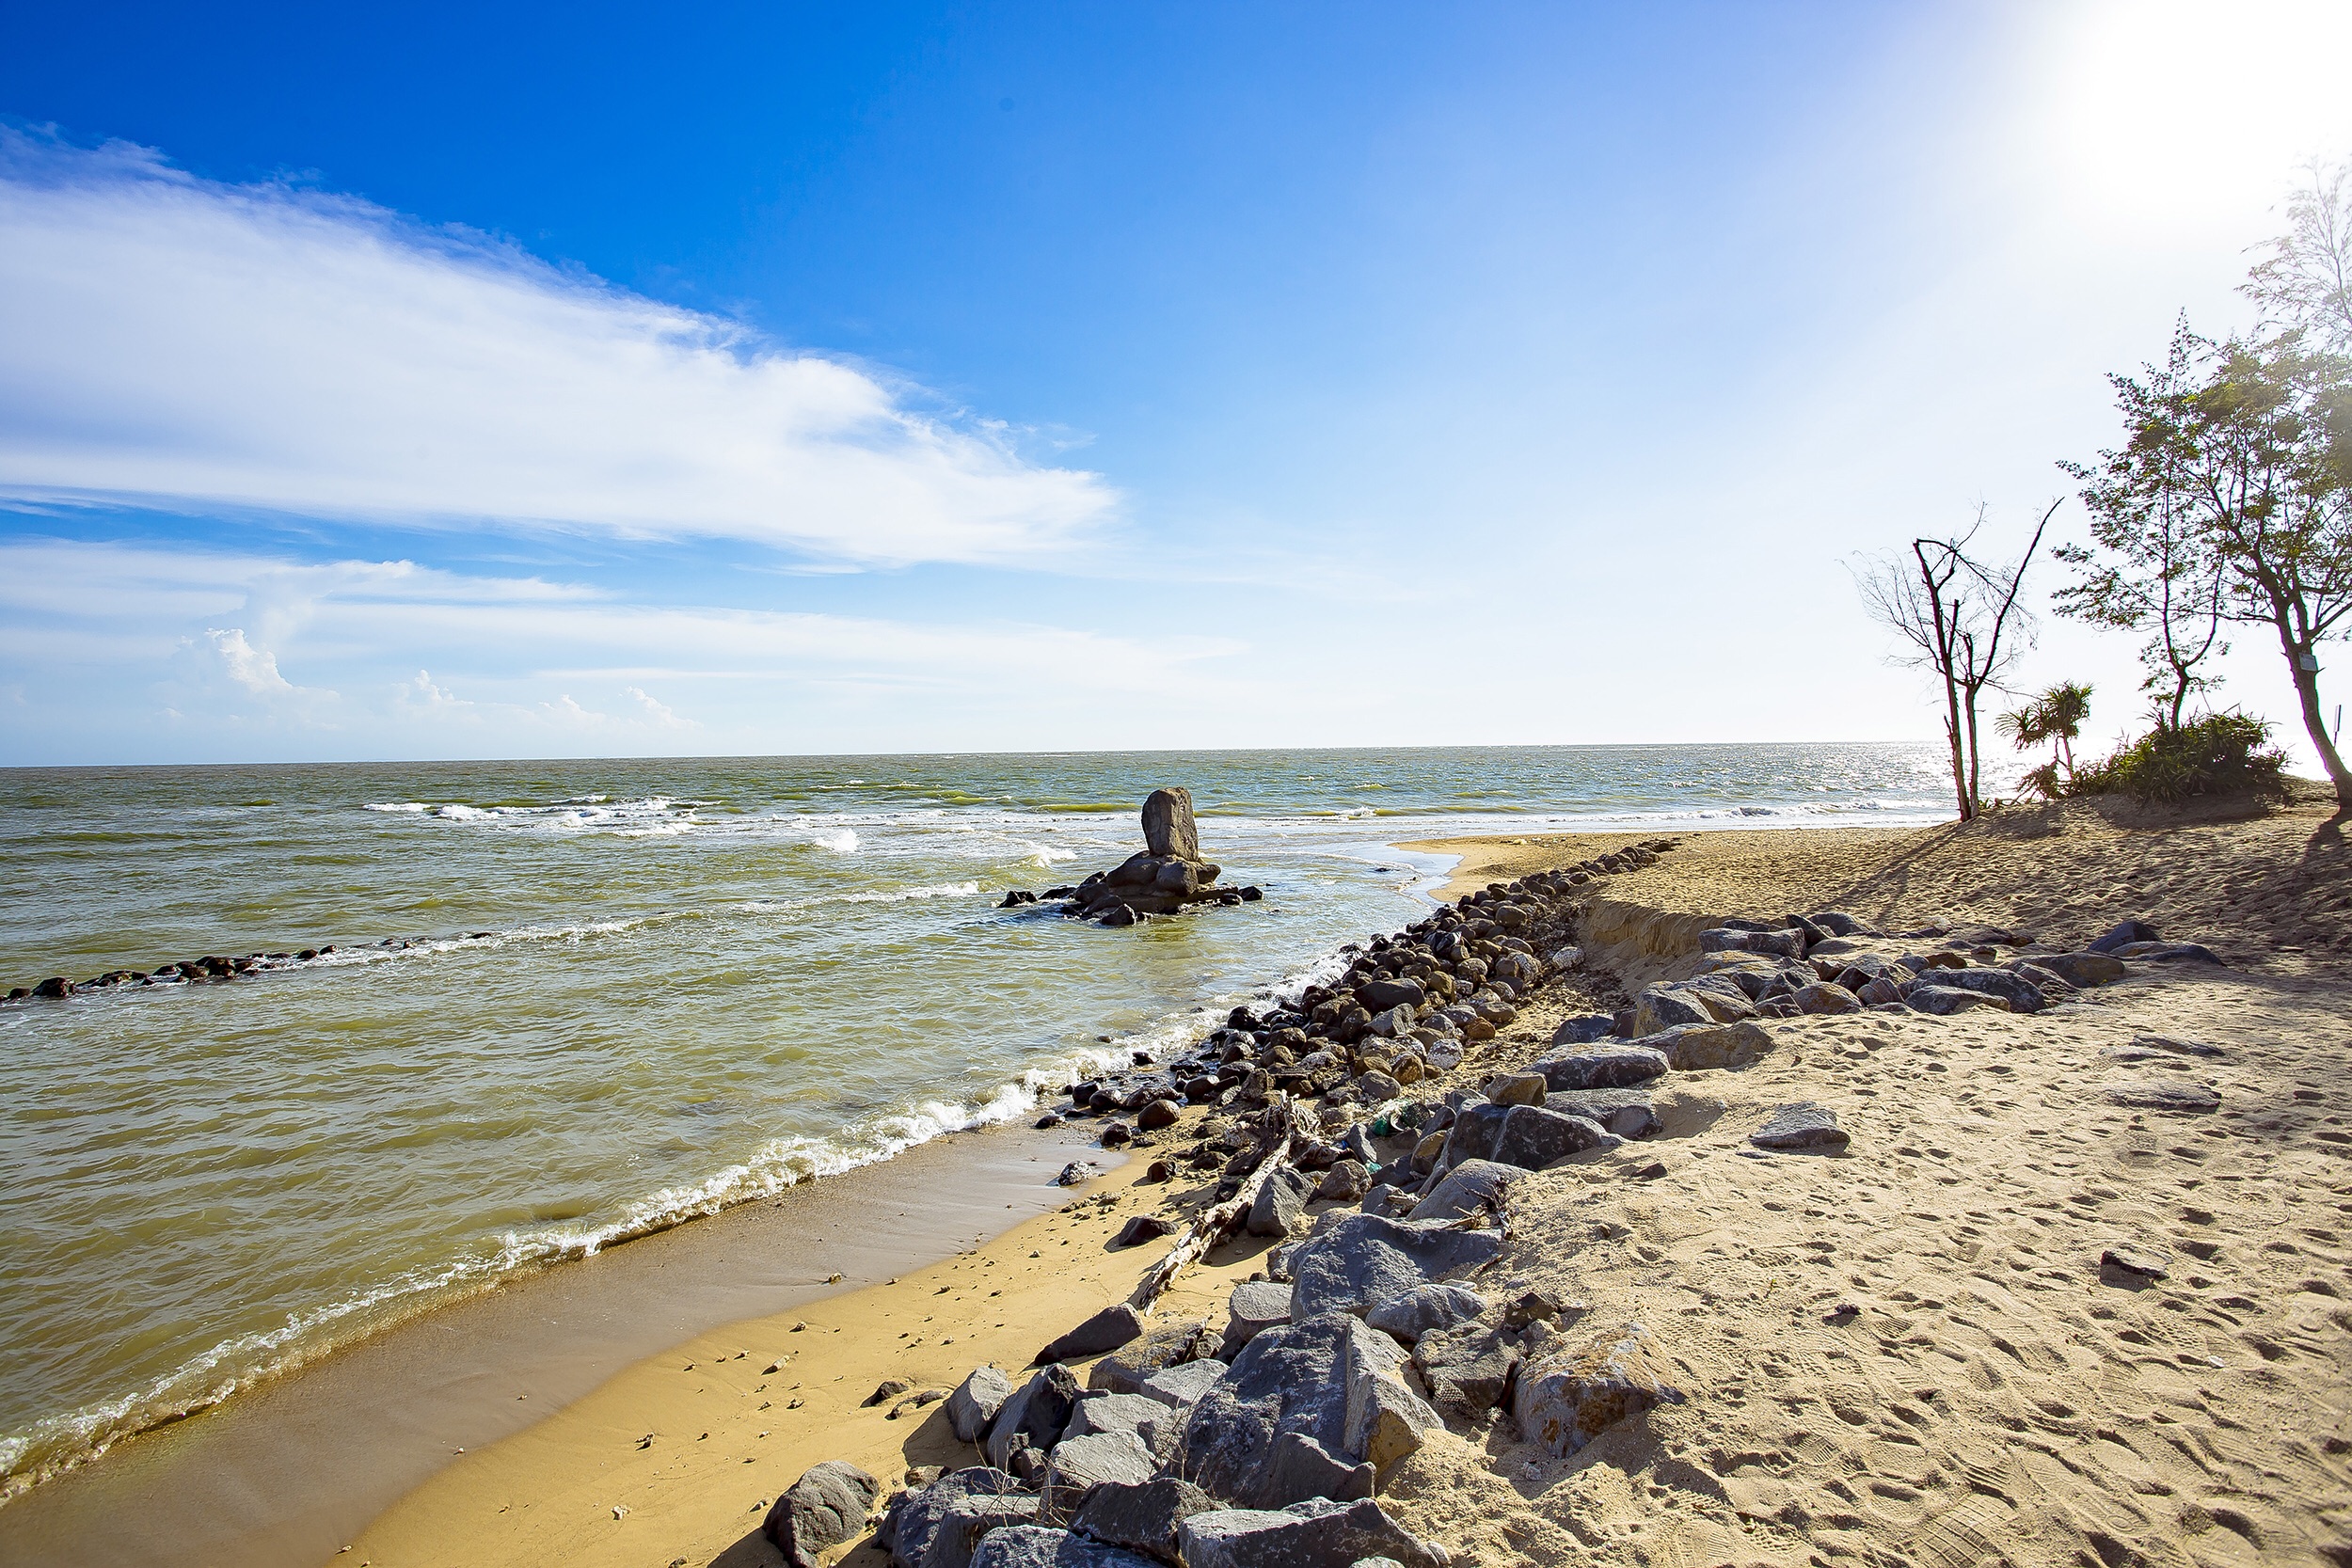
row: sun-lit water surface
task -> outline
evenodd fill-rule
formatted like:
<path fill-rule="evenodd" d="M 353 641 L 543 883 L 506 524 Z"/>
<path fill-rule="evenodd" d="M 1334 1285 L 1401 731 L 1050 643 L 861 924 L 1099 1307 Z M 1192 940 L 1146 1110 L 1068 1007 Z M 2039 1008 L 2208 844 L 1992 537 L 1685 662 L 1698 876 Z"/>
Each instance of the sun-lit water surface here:
<path fill-rule="evenodd" d="M 1426 863 L 1383 846 L 1442 832 L 1927 821 L 1946 816 L 1932 747 L 1793 746 L 755 759 L 0 771 L 0 987 L 200 957 L 336 944 L 332 958 L 239 982 L 128 990 L 0 1007 L 0 1471 L 21 1482 L 105 1442 L 488 1279 L 870 1160 L 948 1130 L 1017 1116 L 1088 1062 L 1190 1029 L 1259 989 L 1295 979 L 1340 943 L 1413 917 Z M 1136 804 L 1156 784 L 1185 783 L 1201 807 L 1204 849 L 1268 899 L 1118 932 L 993 906 L 1005 889 L 1072 880 L 1138 847 Z"/>

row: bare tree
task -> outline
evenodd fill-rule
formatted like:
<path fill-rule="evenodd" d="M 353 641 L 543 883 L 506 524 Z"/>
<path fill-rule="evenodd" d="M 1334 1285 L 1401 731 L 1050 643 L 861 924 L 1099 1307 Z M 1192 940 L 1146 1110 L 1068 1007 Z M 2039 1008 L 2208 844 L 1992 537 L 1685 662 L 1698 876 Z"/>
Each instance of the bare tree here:
<path fill-rule="evenodd" d="M 1979 708 L 1983 690 L 2003 686 L 2004 677 L 2033 641 L 2033 615 L 2019 600 L 2026 571 L 2059 501 L 2054 501 L 2042 516 L 2023 553 L 2010 565 L 1990 568 L 1968 551 L 1986 520 L 1982 506 L 1968 531 L 1956 537 L 1913 539 L 1908 554 L 1868 561 L 1854 573 L 1866 610 L 1910 646 L 1897 657 L 1898 663 L 1932 670 L 1944 688 L 1947 739 L 1960 817 L 1968 821 L 1982 812 Z"/>

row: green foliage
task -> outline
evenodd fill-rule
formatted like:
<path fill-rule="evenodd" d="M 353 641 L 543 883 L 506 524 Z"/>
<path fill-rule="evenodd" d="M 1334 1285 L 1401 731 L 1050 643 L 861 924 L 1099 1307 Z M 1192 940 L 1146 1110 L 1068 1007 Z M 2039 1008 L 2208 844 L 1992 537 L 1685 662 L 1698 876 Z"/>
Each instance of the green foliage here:
<path fill-rule="evenodd" d="M 2081 796 L 2121 794 L 2142 802 L 2172 803 L 2201 797 L 2283 798 L 2283 752 L 2269 744 L 2270 724 L 2243 714 L 2222 712 L 2174 726 L 2161 725 L 2120 749 L 2106 761 L 2083 768 L 2055 793 Z M 2058 784 L 2054 768 L 2048 784 Z M 2041 784 L 2028 774 L 2028 784 Z"/>
<path fill-rule="evenodd" d="M 2022 752 L 2048 742 L 2055 746 L 2052 760 L 2026 772 L 2021 781 L 2023 786 L 2053 800 L 2064 795 L 2075 770 L 2070 746 L 2089 715 L 2093 689 L 2087 684 L 2065 682 L 2047 689 L 2020 708 L 1997 716 L 1995 728 Z"/>

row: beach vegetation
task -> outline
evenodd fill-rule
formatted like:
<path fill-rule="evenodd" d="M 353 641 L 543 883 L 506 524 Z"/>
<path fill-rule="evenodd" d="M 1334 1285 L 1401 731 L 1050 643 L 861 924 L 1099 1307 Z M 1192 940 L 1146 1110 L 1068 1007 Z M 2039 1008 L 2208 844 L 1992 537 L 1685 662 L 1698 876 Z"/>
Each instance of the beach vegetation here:
<path fill-rule="evenodd" d="M 2020 707 L 1998 715 L 1994 728 L 2020 751 L 2028 751 L 2046 743 L 2054 748 L 2050 760 L 2027 771 L 2022 784 L 2047 799 L 2058 799 L 2067 792 L 2076 771 L 2072 747 L 2089 716 L 2093 688 L 2084 683 L 2063 682 L 2043 690 Z"/>
<path fill-rule="evenodd" d="M 2240 712 L 2211 713 L 2181 723 L 2158 723 L 2136 740 L 2126 742 L 2106 760 L 2085 767 L 2063 783 L 2057 793 L 2074 796 L 2121 795 L 2143 803 L 2176 803 L 2201 798 L 2283 799 L 2286 794 L 2283 751 L 2271 744 L 2272 725 Z"/>

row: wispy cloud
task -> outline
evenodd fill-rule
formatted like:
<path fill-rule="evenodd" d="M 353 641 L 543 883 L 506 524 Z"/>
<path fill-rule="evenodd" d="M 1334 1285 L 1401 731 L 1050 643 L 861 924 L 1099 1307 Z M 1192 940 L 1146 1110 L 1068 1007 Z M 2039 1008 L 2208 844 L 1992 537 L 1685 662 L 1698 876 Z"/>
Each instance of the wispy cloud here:
<path fill-rule="evenodd" d="M 175 507 L 253 508 L 339 519 L 566 530 L 628 537 L 723 536 L 852 562 L 985 562 L 1032 558 L 1089 536 L 1110 517 L 1116 498 L 1097 474 L 1025 461 L 1000 425 L 922 411 L 917 393 L 838 360 L 775 348 L 736 324 L 627 293 L 475 234 L 428 228 L 362 201 L 279 185 L 227 185 L 185 175 L 148 150 L 119 143 L 92 150 L 0 127 L 0 493 L 29 501 L 104 499 Z"/>

